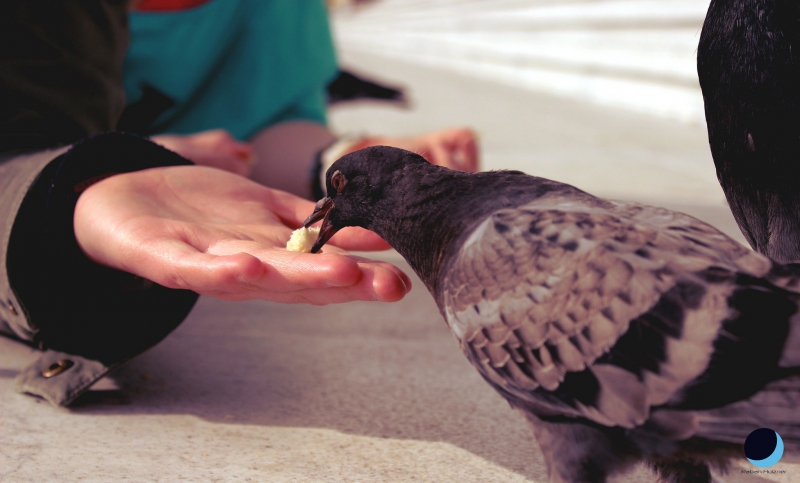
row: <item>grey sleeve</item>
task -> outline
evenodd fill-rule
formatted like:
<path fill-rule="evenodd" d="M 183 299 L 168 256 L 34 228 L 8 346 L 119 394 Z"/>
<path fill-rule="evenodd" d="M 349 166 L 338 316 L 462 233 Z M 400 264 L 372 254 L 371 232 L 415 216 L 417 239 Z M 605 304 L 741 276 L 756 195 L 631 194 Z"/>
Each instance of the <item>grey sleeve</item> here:
<path fill-rule="evenodd" d="M 0 158 L 0 212 L 3 216 L 0 222 L 0 332 L 15 336 L 20 339 L 32 341 L 34 334 L 21 306 L 9 283 L 6 260 L 9 240 L 12 228 L 23 199 L 46 165 L 66 151 L 68 147 L 31 153 L 12 155 L 5 155 Z"/>
<path fill-rule="evenodd" d="M 93 183 L 111 175 L 156 167 L 192 164 L 176 154 L 137 136 L 110 133 L 87 138 L 66 149 L 0 158 L 1 204 L 5 216 L 0 234 L 0 248 L 3 266 L 0 272 L 0 292 L 6 301 L 0 311 L 0 331 L 44 350 L 42 358 L 21 373 L 16 382 L 19 391 L 39 396 L 57 405 L 68 405 L 107 372 L 158 343 L 183 321 L 199 296 L 191 291 L 169 289 L 131 274 L 96 264 L 84 255 L 76 241 L 72 223 L 75 205 L 82 191 Z"/>

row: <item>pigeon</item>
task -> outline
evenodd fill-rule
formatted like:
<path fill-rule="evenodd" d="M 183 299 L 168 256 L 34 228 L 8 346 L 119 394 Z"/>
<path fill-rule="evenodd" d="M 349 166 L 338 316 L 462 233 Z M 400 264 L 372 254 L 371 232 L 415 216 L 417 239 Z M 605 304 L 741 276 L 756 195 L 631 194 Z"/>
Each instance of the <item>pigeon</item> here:
<path fill-rule="evenodd" d="M 357 151 L 338 159 L 326 173 L 327 196 L 319 201 L 303 226 L 323 222 L 311 252 L 317 252 L 341 227 L 360 226 L 378 233 L 406 259 L 430 292 L 464 354 L 486 381 L 531 423 L 553 482 L 603 482 L 642 461 L 655 470 L 663 482 L 712 482 L 711 468 L 724 471 L 732 458 L 743 458 L 743 443 L 751 431 L 765 426 L 781 434 L 788 451 L 800 445 L 800 313 L 800 266 L 778 263 L 741 245 L 709 225 L 687 215 L 641 204 L 600 199 L 569 185 L 515 171 L 467 173 L 432 165 L 419 154 L 379 145 Z"/>
<path fill-rule="evenodd" d="M 718 177 L 735 219 L 748 242 L 754 249 L 775 260 L 786 262 L 800 262 L 800 61 L 793 60 L 800 50 L 800 2 L 769 0 L 712 0 L 703 27 L 697 52 L 697 69 L 704 100 L 709 142 Z"/>

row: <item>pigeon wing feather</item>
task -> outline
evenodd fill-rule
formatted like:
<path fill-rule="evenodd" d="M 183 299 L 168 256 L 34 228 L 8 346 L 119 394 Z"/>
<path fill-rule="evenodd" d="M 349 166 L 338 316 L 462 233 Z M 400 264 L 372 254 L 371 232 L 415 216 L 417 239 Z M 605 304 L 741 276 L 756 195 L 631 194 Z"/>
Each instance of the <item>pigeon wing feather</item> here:
<path fill-rule="evenodd" d="M 466 238 L 443 275 L 443 313 L 466 355 L 486 380 L 512 403 L 541 415 L 580 417 L 608 426 L 636 427 L 646 422 L 652 406 L 668 403 L 680 388 L 706 370 L 720 326 L 730 310 L 725 302 L 732 288 L 724 284 L 709 284 L 696 274 L 712 268 L 734 272 L 746 271 L 762 275 L 770 268 L 770 261 L 744 248 L 711 227 L 687 215 L 630 203 L 613 203 L 611 209 L 585 202 L 540 200 L 517 208 L 499 210 L 479 224 Z"/>

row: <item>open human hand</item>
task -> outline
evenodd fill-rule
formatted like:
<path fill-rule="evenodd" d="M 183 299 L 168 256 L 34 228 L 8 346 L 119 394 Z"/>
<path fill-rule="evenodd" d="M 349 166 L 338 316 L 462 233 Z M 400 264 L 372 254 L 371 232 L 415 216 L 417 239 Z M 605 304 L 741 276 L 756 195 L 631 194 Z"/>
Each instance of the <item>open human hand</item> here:
<path fill-rule="evenodd" d="M 479 167 L 478 145 L 476 133 L 470 128 L 451 128 L 443 130 L 436 131 L 417 136 L 407 137 L 370 137 L 371 145 L 385 145 L 404 149 L 420 154 L 433 164 L 444 166 L 453 169 L 464 171 L 475 172 Z"/>
<path fill-rule="evenodd" d="M 339 248 L 326 246 L 324 254 L 288 252 L 284 247 L 291 234 L 313 210 L 314 203 L 281 191 L 270 189 L 237 175 L 200 165 L 158 168 L 116 175 L 94 184 L 81 194 L 74 215 L 75 234 L 79 244 L 88 257 L 98 263 L 135 274 L 167 287 L 192 290 L 198 293 L 228 300 L 264 299 L 278 302 L 324 304 L 361 300 L 397 301 L 412 288 L 408 276 L 391 264 L 355 256 L 343 250 L 375 250 L 388 248 L 388 244 L 375 234 L 359 228 L 344 229 L 330 241 Z"/>

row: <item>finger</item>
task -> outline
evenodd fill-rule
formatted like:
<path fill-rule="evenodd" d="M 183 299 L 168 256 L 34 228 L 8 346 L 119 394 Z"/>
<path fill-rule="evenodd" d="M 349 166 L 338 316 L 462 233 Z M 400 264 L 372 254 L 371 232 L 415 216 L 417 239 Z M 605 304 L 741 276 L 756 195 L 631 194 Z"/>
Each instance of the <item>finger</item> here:
<path fill-rule="evenodd" d="M 375 233 L 360 227 L 350 227 L 340 230 L 328 243 L 349 251 L 377 251 L 391 249 L 390 245 Z"/>
<path fill-rule="evenodd" d="M 217 291 L 245 291 L 248 286 L 255 287 L 254 281 L 263 279 L 268 271 L 266 265 L 258 258 L 245 252 L 227 255 L 213 255 L 199 251 L 189 244 L 173 239 L 157 241 L 144 249 L 131 254 L 123 269 L 169 288 L 191 290 L 201 294 L 206 294 Z"/>
<path fill-rule="evenodd" d="M 433 141 L 428 144 L 427 149 L 429 156 L 424 156 L 433 164 L 451 168 L 455 167 L 450 153 L 443 144 L 437 141 Z"/>
<path fill-rule="evenodd" d="M 185 136 L 186 139 L 191 140 L 198 146 L 207 149 L 217 149 L 230 147 L 240 143 L 231 133 L 224 129 L 210 129 L 212 130 L 203 131 Z"/>
<path fill-rule="evenodd" d="M 256 163 L 257 158 L 255 152 L 252 147 L 248 144 L 243 143 L 239 143 L 234 149 L 234 154 L 239 160 L 247 165 L 251 165 Z"/>
<path fill-rule="evenodd" d="M 373 276 L 366 276 L 362 277 L 361 283 L 355 286 L 356 289 L 360 288 L 359 285 L 363 285 L 367 292 L 371 289 L 372 299 L 387 302 L 393 302 L 401 300 L 411 289 L 410 281 L 404 273 L 391 265 L 372 261 L 368 263 L 375 269 L 371 271 L 364 270 L 364 264 L 360 264 L 363 272 L 369 273 Z"/>
<path fill-rule="evenodd" d="M 233 155 L 223 154 L 217 154 L 209 152 L 200 152 L 188 158 L 198 165 L 210 167 L 236 174 L 240 176 L 246 176 L 252 168 L 251 163 L 245 159 Z"/>
<path fill-rule="evenodd" d="M 387 263 L 372 261 L 368 261 L 359 264 L 362 270 L 362 277 L 357 284 L 347 287 L 341 287 L 330 289 L 326 291 L 310 290 L 302 294 L 307 303 L 319 304 L 342 303 L 355 300 L 393 302 L 401 300 L 410 290 L 410 285 L 406 285 L 404 278 L 399 276 L 396 271 L 391 269 Z"/>
<path fill-rule="evenodd" d="M 159 227 L 150 221 L 146 224 L 151 230 L 151 236 L 143 239 L 118 231 L 121 257 L 106 257 L 109 261 L 122 260 L 118 265 L 110 265 L 142 276 L 167 287 L 189 289 L 202 293 L 219 288 L 228 292 L 238 285 L 252 285 L 267 290 L 283 291 L 334 286 L 347 286 L 356 283 L 361 275 L 357 262 L 348 258 L 346 252 L 330 246 L 325 254 L 294 253 L 286 251 L 282 243 L 275 244 L 268 240 L 226 238 L 215 232 L 201 229 L 192 224 L 163 226 Z M 140 225 L 129 224 L 125 229 L 135 232 Z"/>
<path fill-rule="evenodd" d="M 401 299 L 411 290 L 411 282 L 408 276 L 398 268 L 388 263 L 351 256 L 353 262 L 357 262 L 359 273 L 356 283 L 340 287 L 322 286 L 314 288 L 302 288 L 294 287 L 290 291 L 288 285 L 282 285 L 280 291 L 265 287 L 262 280 L 227 280 L 221 277 L 214 285 L 204 286 L 192 285 L 193 289 L 201 294 L 232 301 L 259 299 L 288 303 L 307 303 L 317 305 L 324 305 L 334 303 L 342 303 L 356 300 L 393 302 Z"/>
<path fill-rule="evenodd" d="M 222 293 L 247 298 L 270 298 L 266 294 L 297 292 L 310 289 L 325 289 L 333 287 L 347 287 L 358 283 L 363 275 L 359 262 L 339 253 L 317 254 L 294 253 L 281 249 L 253 248 L 254 244 L 250 242 L 251 247 L 243 247 L 245 251 L 229 252 L 234 245 L 212 247 L 211 252 L 203 252 L 186 243 L 172 239 L 154 242 L 128 259 L 132 262 L 120 268 L 170 288 L 191 290 L 204 295 L 217 296 Z"/>
<path fill-rule="evenodd" d="M 251 164 L 255 161 L 255 153 L 253 147 L 249 144 L 238 140 L 234 138 L 228 133 L 224 131 L 224 135 L 215 148 L 219 151 L 235 158 L 239 161 L 244 163 Z"/>
<path fill-rule="evenodd" d="M 324 305 L 336 303 L 342 303 L 359 300 L 364 301 L 378 301 L 393 302 L 402 299 L 410 289 L 410 284 L 406 284 L 407 277 L 397 275 L 399 270 L 383 262 L 368 261 L 360 264 L 362 276 L 357 283 L 346 287 L 335 287 L 299 290 L 287 292 L 259 292 L 255 291 L 234 293 L 209 293 L 209 295 L 228 300 L 241 300 L 258 298 L 285 303 L 306 303 L 316 305 Z"/>
<path fill-rule="evenodd" d="M 461 157 L 460 169 L 466 171 L 474 172 L 478 170 L 479 165 L 478 156 L 478 145 L 475 134 L 472 130 L 464 130 L 464 132 L 460 134 L 456 140 Z"/>
<path fill-rule="evenodd" d="M 311 288 L 325 288 L 335 286 L 348 286 L 358 282 L 361 275 L 358 263 L 347 252 L 332 246 L 327 246 L 319 253 L 315 254 L 286 251 L 283 247 L 267 246 L 258 241 L 240 240 L 226 240 L 209 247 L 207 255 L 216 256 L 228 256 L 243 253 L 248 253 L 262 260 L 269 270 L 257 279 L 248 279 L 247 281 L 263 289 L 277 291 L 290 291 Z"/>
<path fill-rule="evenodd" d="M 392 271 L 395 275 L 401 278 L 406 289 L 406 293 L 410 292 L 412 288 L 412 283 L 410 277 L 402 270 L 396 266 L 392 264 L 385 262 L 373 260 L 367 258 L 356 256 L 352 254 L 348 256 L 355 261 L 359 262 L 359 265 L 366 263 L 379 264 L 385 268 Z"/>

